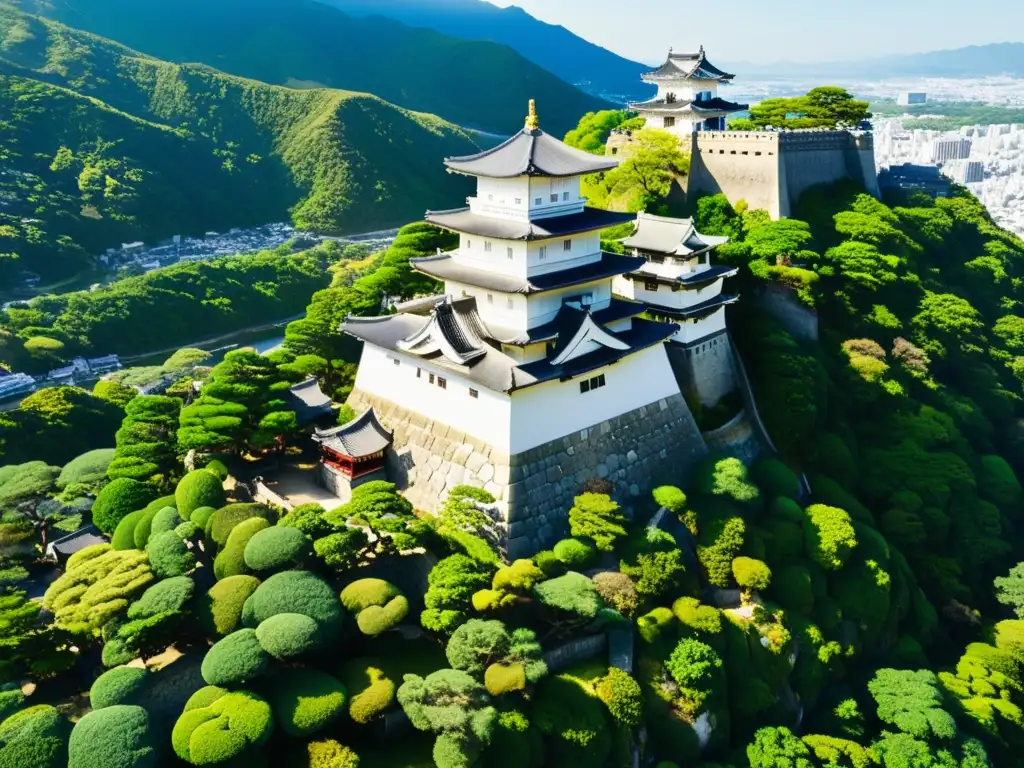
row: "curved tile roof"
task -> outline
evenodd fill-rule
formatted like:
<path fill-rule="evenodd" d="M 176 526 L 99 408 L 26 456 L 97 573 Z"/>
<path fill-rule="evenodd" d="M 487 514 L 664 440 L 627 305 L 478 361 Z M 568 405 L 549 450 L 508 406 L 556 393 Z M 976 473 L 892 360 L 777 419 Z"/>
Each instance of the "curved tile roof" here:
<path fill-rule="evenodd" d="M 426 215 L 427 222 L 448 230 L 485 237 L 509 240 L 543 240 L 610 227 L 633 220 L 636 214 L 609 211 L 595 208 L 584 208 L 582 212 L 533 220 L 514 220 L 497 218 L 475 213 L 468 207 L 443 211 L 428 211 Z"/>
<path fill-rule="evenodd" d="M 595 155 L 569 146 L 539 129 L 531 130 L 524 129 L 496 147 L 473 155 L 447 158 L 444 163 L 450 171 L 467 175 L 492 178 L 513 178 L 526 175 L 533 176 L 566 177 L 587 174 L 611 169 L 618 166 L 619 161 L 610 157 Z"/>

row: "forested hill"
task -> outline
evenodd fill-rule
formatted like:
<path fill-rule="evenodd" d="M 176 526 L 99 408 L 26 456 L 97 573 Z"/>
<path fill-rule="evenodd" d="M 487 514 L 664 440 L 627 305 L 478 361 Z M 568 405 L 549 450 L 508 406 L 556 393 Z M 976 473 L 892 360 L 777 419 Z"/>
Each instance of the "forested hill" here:
<path fill-rule="evenodd" d="M 0 252 L 18 256 L 0 261 L 0 287 L 21 269 L 32 269 L 47 279 L 70 275 L 87 264 L 89 255 L 119 243 L 292 218 L 298 226 L 326 231 L 383 228 L 421 217 L 430 200 L 460 200 L 466 193 L 464 181 L 443 172 L 442 157 L 476 150 L 473 136 L 435 117 L 406 111 L 373 96 L 327 89 L 295 90 L 228 76 L 201 65 L 177 65 L 150 58 L 111 41 L 19 12 L 0 2 L 0 113 L 4 122 L 0 192 Z"/>
<path fill-rule="evenodd" d="M 322 86 L 371 93 L 403 107 L 436 114 L 461 126 L 508 135 L 521 127 L 527 100 L 535 97 L 541 109 L 545 127 L 557 135 L 573 127 L 580 113 L 608 107 L 606 103 L 579 90 L 505 46 L 489 42 L 460 40 L 430 30 L 410 28 L 396 21 L 377 17 L 359 19 L 313 0 L 85 0 L 65 4 L 47 0 L 20 0 L 21 5 L 63 22 L 114 39 L 157 57 L 178 62 L 201 62 L 233 74 L 275 84 L 302 87 Z"/>
<path fill-rule="evenodd" d="M 458 38 L 493 41 L 509 46 L 531 61 L 589 92 L 597 94 L 629 95 L 638 100 L 649 97 L 653 89 L 641 82 L 640 75 L 651 67 L 625 58 L 580 37 L 565 27 L 542 22 L 518 6 L 500 8 L 484 0 L 338 0 L 319 0 L 355 16 L 383 15 L 412 26 L 429 28 Z M 653 51 L 654 56 L 662 55 L 663 51 Z"/>

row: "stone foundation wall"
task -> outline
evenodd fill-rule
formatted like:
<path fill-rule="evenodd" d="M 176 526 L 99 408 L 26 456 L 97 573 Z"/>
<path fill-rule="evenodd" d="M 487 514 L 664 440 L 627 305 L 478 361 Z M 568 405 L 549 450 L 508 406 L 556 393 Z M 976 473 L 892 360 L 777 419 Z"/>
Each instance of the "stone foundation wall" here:
<path fill-rule="evenodd" d="M 715 430 L 703 432 L 702 434 L 709 451 L 713 454 L 738 458 L 749 465 L 761 454 L 761 445 L 753 425 L 747 415 L 747 410 L 743 410 L 726 424 Z"/>
<path fill-rule="evenodd" d="M 758 295 L 758 302 L 761 307 L 776 319 L 783 328 L 797 339 L 807 341 L 817 341 L 819 336 L 819 326 L 817 313 L 801 301 L 793 290 L 786 286 L 769 282 Z"/>
<path fill-rule="evenodd" d="M 464 484 L 487 489 L 500 503 L 508 558 L 525 557 L 550 546 L 568 534 L 568 510 L 585 483 L 598 476 L 614 484 L 618 498 L 624 502 L 647 493 L 660 482 L 680 483 L 708 450 L 681 394 L 666 398 L 513 456 L 496 451 L 478 440 L 444 424 L 433 422 L 392 402 L 355 389 L 348 403 L 357 411 L 373 406 L 381 422 L 395 433 L 394 447 L 388 463 L 389 478 L 402 488 L 407 498 L 420 510 L 436 512 L 452 487 Z"/>
<path fill-rule="evenodd" d="M 723 397 L 736 389 L 732 346 L 726 330 L 690 345 L 671 343 L 665 345 L 669 360 L 681 391 L 691 398 L 691 402 L 698 401 L 705 406 L 713 406 Z"/>

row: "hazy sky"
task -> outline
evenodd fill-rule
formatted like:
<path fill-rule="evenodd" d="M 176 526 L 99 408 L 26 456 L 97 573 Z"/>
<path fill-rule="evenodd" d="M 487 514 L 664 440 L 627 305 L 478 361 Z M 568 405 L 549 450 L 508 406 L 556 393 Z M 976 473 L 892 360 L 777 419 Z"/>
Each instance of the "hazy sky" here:
<path fill-rule="evenodd" d="M 564 25 L 578 35 L 632 59 L 648 62 L 661 61 L 670 45 L 678 49 L 696 49 L 702 43 L 718 60 L 759 62 L 843 60 L 905 52 L 928 51 L 995 42 L 1024 41 L 1024 0 L 862 0 L 839 2 L 835 0 L 651 0 L 489 0 L 499 6 L 517 5 L 544 21 Z"/>

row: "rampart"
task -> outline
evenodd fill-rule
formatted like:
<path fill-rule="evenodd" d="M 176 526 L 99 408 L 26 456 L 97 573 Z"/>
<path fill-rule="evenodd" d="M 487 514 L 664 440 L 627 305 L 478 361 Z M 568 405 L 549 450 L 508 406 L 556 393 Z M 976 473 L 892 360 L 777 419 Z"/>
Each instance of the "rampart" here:
<path fill-rule="evenodd" d="M 751 207 L 767 210 L 773 219 L 790 216 L 794 205 L 804 191 L 815 185 L 831 183 L 844 179 L 854 179 L 875 196 L 879 194 L 874 158 L 873 134 L 841 130 L 804 130 L 800 131 L 711 131 L 694 133 L 691 148 L 691 165 L 687 191 L 688 195 L 723 193 L 734 204 L 742 199 Z"/>

